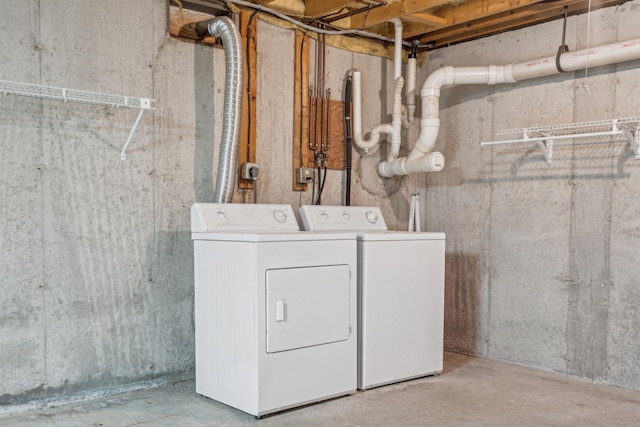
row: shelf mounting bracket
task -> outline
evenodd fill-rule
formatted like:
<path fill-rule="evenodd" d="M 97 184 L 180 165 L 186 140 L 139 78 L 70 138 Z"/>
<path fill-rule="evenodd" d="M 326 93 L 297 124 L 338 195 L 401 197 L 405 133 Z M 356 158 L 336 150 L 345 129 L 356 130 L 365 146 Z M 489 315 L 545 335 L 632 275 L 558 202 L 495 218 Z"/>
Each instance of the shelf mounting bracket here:
<path fill-rule="evenodd" d="M 545 158 L 547 165 L 551 165 L 552 161 L 553 147 L 553 139 L 549 138 L 549 139 L 535 141 L 542 152 Z M 543 132 L 543 136 L 548 137 L 551 135 L 544 133 Z M 526 139 L 528 138 L 523 138 Z"/>
<path fill-rule="evenodd" d="M 634 155 L 634 160 L 640 160 L 640 125 L 631 130 L 627 127 L 623 127 L 622 130 L 627 139 L 632 150 Z"/>

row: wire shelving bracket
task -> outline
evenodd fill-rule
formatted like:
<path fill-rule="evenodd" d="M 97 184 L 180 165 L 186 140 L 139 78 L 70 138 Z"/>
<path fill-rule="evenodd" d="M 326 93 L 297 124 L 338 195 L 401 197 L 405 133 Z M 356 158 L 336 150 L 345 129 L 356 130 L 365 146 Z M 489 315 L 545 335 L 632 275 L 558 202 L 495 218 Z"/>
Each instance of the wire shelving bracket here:
<path fill-rule="evenodd" d="M 120 154 L 122 160 L 126 160 L 126 151 L 140 122 L 145 110 L 154 110 L 155 100 L 148 98 L 140 98 L 127 96 L 108 94 L 55 87 L 6 81 L 0 79 L 0 93 L 34 97 L 52 99 L 56 100 L 77 102 L 121 108 L 131 108 L 140 110 Z"/>
<path fill-rule="evenodd" d="M 640 117 L 625 118 L 585 122 L 515 129 L 498 131 L 497 136 L 510 135 L 518 135 L 515 139 L 500 140 L 485 142 L 480 142 L 481 146 L 504 144 L 531 143 L 536 143 L 544 155 L 547 164 L 551 165 L 554 141 L 581 138 L 612 136 L 624 136 L 628 142 L 636 160 L 640 160 Z"/>

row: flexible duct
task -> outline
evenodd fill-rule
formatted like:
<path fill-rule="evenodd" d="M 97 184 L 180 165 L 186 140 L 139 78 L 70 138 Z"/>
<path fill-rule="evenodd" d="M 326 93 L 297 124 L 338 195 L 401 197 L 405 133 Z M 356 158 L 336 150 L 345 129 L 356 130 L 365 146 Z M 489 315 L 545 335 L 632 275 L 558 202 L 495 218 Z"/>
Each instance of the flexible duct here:
<path fill-rule="evenodd" d="M 237 177 L 237 163 L 241 121 L 243 69 L 241 42 L 240 35 L 234 22 L 229 17 L 217 17 L 209 21 L 198 23 L 197 30 L 200 36 L 208 35 L 221 38 L 225 51 L 226 73 L 223 113 L 223 125 L 218 167 L 218 176 L 214 196 L 214 203 L 230 203 L 232 199 Z"/>
<path fill-rule="evenodd" d="M 556 56 L 549 57 L 501 66 L 459 67 L 444 67 L 431 74 L 426 80 L 421 90 L 422 106 L 421 129 L 420 134 L 408 156 L 403 158 L 388 159 L 378 165 L 379 174 L 384 177 L 420 172 L 440 171 L 444 165 L 444 159 L 440 153 L 432 152 L 438 135 L 440 125 L 439 114 L 440 87 L 464 84 L 486 84 L 491 85 L 514 82 L 556 74 L 560 72 L 556 66 Z M 562 54 L 559 60 L 560 68 L 565 71 L 574 71 L 587 67 L 594 67 L 640 59 L 640 39 L 634 39 Z"/>

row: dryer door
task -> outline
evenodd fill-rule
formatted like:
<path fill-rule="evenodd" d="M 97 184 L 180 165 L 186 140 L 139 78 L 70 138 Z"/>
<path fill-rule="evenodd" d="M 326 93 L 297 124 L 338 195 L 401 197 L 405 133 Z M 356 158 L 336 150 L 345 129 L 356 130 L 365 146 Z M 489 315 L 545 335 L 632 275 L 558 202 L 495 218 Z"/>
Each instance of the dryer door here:
<path fill-rule="evenodd" d="M 266 270 L 266 352 L 272 353 L 348 340 L 350 336 L 350 275 L 349 266 L 345 265 Z"/>

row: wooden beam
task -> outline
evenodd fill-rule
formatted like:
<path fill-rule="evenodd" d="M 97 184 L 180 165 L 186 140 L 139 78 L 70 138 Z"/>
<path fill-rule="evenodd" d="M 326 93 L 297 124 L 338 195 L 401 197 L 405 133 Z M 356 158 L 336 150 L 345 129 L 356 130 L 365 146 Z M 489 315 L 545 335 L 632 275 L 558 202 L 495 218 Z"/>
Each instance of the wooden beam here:
<path fill-rule="evenodd" d="M 351 28 L 366 28 L 389 20 L 393 18 L 405 16 L 450 3 L 452 0 L 400 0 L 372 10 L 368 12 L 351 17 Z"/>
<path fill-rule="evenodd" d="M 294 58 L 294 81 L 293 104 L 293 137 L 292 160 L 292 185 L 293 191 L 305 191 L 307 188 L 307 184 L 298 184 L 296 178 L 296 170 L 301 167 L 306 167 L 307 163 L 305 147 L 308 147 L 308 122 L 307 118 L 309 113 L 309 50 L 310 40 L 306 33 L 299 31 L 295 31 Z"/>
<path fill-rule="evenodd" d="M 256 112 L 257 76 L 257 55 L 256 51 L 257 27 L 257 20 L 252 11 L 242 10 L 239 17 L 239 29 L 242 40 L 242 49 L 246 50 L 245 55 L 246 60 L 244 68 L 244 81 L 242 97 L 242 116 L 238 158 L 238 177 L 240 177 L 240 172 L 241 164 L 245 162 L 255 163 L 256 159 L 255 155 L 256 151 L 256 132 L 257 116 Z M 253 189 L 255 181 L 238 178 L 238 188 L 243 189 Z"/>
<path fill-rule="evenodd" d="M 433 27 L 441 27 L 449 23 L 448 22 L 447 19 L 432 14 L 422 13 L 416 13 L 408 15 L 402 17 L 402 20 L 408 22 L 422 24 Z"/>
<path fill-rule="evenodd" d="M 309 17 L 316 17 L 323 16 L 331 12 L 337 11 L 348 6 L 353 6 L 358 3 L 353 0 L 306 0 L 305 15 Z"/>
<path fill-rule="evenodd" d="M 551 3 L 543 2 L 516 10 L 506 12 L 470 22 L 426 33 L 419 40 L 423 43 L 433 43 L 436 48 L 450 44 L 478 38 L 551 20 L 561 18 L 564 14 L 564 6 L 568 7 L 568 13 L 572 15 L 585 12 L 588 8 L 588 1 L 563 0 Z M 592 10 L 620 4 L 620 1 L 612 0 L 605 0 L 592 5 Z"/>
<path fill-rule="evenodd" d="M 214 16 L 204 13 L 183 9 L 181 12 L 179 7 L 171 5 L 169 8 L 169 22 L 170 26 L 169 31 L 172 36 L 194 40 L 195 40 L 209 44 L 216 44 L 216 38 L 209 36 L 202 39 L 197 35 L 196 28 L 196 24 L 199 22 L 206 21 L 212 19 Z"/>
<path fill-rule="evenodd" d="M 428 43 L 432 42 L 439 37 L 435 34 L 442 34 L 449 31 L 460 31 L 464 32 L 468 30 L 469 25 L 481 22 L 489 22 L 498 19 L 502 19 L 511 20 L 515 13 L 520 13 L 515 10 L 523 11 L 538 4 L 542 4 L 551 5 L 548 3 L 540 3 L 541 0 L 501 0 L 497 1 L 479 0 L 469 0 L 468 2 L 455 6 L 444 6 L 435 13 L 444 19 L 449 23 L 445 27 L 435 30 L 414 25 L 404 29 L 403 34 L 404 38 L 412 38 L 423 34 L 427 34 L 420 39 Z M 558 6 L 558 2 L 553 2 L 550 7 Z M 432 40 L 426 41 L 430 36 L 433 36 Z M 577 1 L 575 0 L 564 0 L 566 2 Z"/>
<path fill-rule="evenodd" d="M 433 32 L 438 29 L 431 26 L 426 25 L 417 23 L 410 23 L 403 24 L 403 37 L 405 40 L 408 39 L 427 34 L 431 34 Z"/>
<path fill-rule="evenodd" d="M 449 5 L 443 6 L 434 13 L 445 19 L 449 25 L 455 25 L 469 22 L 492 15 L 496 15 L 539 3 L 543 2 L 543 0 L 469 0 L 458 5 Z M 558 2 L 554 2 L 556 5 Z"/>

